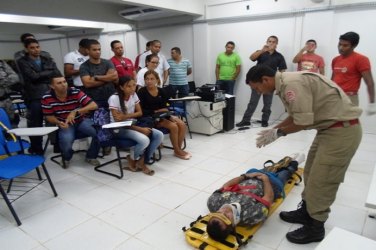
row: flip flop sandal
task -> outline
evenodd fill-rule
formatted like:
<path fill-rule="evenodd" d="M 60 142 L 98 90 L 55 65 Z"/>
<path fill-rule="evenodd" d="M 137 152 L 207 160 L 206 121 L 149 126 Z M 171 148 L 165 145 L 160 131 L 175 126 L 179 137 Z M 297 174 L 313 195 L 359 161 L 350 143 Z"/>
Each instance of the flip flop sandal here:
<path fill-rule="evenodd" d="M 147 175 L 152 176 L 155 174 L 155 171 L 146 167 L 143 169 L 142 168 L 142 172 Z"/>
<path fill-rule="evenodd" d="M 137 168 L 135 169 L 131 168 L 128 166 L 124 167 L 123 168 L 123 169 L 128 171 L 135 172 L 140 172 L 141 170 Z"/>
<path fill-rule="evenodd" d="M 183 156 L 182 155 L 174 154 L 175 156 L 181 159 L 185 160 L 189 160 L 190 158 L 190 156 L 188 154 Z"/>

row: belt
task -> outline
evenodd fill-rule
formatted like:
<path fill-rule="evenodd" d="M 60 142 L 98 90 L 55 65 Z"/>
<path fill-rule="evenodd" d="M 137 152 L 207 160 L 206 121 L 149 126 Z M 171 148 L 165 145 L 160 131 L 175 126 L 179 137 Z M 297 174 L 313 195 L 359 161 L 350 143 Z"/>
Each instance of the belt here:
<path fill-rule="evenodd" d="M 358 95 L 358 92 L 344 92 L 347 94 L 345 95 L 352 96 Z"/>
<path fill-rule="evenodd" d="M 343 121 L 339 121 L 330 126 L 329 128 L 334 128 L 345 127 L 352 126 L 358 124 L 359 124 L 359 120 L 357 119 L 352 119 L 354 120 Z"/>

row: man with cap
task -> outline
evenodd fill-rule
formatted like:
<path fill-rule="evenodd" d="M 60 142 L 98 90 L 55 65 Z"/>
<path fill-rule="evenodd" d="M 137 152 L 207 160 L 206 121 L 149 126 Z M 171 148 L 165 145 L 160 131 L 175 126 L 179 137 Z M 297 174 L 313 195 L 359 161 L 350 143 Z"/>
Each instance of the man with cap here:
<path fill-rule="evenodd" d="M 328 219 L 330 208 L 334 201 L 340 184 L 344 179 L 346 171 L 360 143 L 362 136 L 362 129 L 358 119 L 362 112 L 360 108 L 354 105 L 342 89 L 329 79 L 319 74 L 307 72 L 277 72 L 265 65 L 258 65 L 251 68 L 247 74 L 246 83 L 255 91 L 262 93 L 268 93 L 276 90 L 276 94 L 280 97 L 288 113 L 288 117 L 272 129 L 262 130 L 256 140 L 257 147 L 263 147 L 271 143 L 280 137 L 306 129 L 316 129 L 317 133 L 308 154 L 304 170 L 304 189 L 302 193 L 302 200 L 298 209 L 293 211 L 280 213 L 280 218 L 286 222 L 302 224 L 303 226 L 294 231 L 287 233 L 286 237 L 291 242 L 301 244 L 320 241 L 325 237 L 324 223 Z"/>

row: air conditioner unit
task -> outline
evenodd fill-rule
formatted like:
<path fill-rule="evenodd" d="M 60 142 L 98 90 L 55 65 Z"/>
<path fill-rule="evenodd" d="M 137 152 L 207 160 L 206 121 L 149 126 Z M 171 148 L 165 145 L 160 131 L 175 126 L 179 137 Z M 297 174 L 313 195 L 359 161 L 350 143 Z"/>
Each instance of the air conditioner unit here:
<path fill-rule="evenodd" d="M 160 18 L 172 16 L 177 14 L 174 12 L 158 9 L 150 7 L 137 7 L 135 8 L 128 8 L 121 11 L 119 11 L 119 15 L 127 19 L 138 21 L 142 20 L 146 20 Z"/>

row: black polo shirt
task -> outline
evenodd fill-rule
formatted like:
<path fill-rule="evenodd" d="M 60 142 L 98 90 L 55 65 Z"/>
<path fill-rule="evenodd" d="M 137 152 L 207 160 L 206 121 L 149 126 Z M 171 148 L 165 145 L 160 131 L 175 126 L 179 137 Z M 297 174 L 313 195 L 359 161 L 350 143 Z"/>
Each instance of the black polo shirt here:
<path fill-rule="evenodd" d="M 282 54 L 276 51 L 275 51 L 271 54 L 267 51 L 263 53 L 257 58 L 257 65 L 262 64 L 266 65 L 272 68 L 272 69 L 281 71 L 282 70 L 286 70 L 287 68 L 285 60 Z"/>

